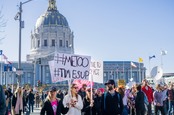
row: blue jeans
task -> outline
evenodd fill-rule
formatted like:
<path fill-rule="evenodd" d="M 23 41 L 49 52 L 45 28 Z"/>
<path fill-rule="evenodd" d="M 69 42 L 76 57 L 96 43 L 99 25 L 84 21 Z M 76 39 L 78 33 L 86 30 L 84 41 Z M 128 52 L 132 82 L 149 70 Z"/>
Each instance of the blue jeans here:
<path fill-rule="evenodd" d="M 169 107 L 168 110 L 168 115 L 174 115 L 172 114 L 171 113 L 173 107 L 173 114 L 174 112 L 174 101 L 168 101 L 169 106 L 167 107 Z"/>
<path fill-rule="evenodd" d="M 127 106 L 128 105 L 124 106 L 123 111 L 121 115 L 128 115 L 128 110 Z"/>
<path fill-rule="evenodd" d="M 29 102 L 29 111 L 30 113 L 32 108 L 32 113 L 33 111 L 34 102 Z M 30 108 L 31 106 L 31 109 Z"/>

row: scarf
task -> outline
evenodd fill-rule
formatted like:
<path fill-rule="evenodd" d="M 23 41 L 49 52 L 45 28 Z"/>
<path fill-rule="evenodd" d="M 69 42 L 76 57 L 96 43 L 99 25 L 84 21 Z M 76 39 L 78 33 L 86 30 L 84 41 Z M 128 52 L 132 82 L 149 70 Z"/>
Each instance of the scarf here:
<path fill-rule="evenodd" d="M 23 95 L 19 96 L 19 93 L 17 93 L 17 99 L 15 109 L 15 114 L 19 114 L 19 110 L 23 110 L 23 104 L 22 100 L 22 96 Z"/>

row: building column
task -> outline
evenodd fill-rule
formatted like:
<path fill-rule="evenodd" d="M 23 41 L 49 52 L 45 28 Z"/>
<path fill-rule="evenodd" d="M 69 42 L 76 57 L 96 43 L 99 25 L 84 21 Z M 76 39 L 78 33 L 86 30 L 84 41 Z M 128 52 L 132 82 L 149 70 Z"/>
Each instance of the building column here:
<path fill-rule="evenodd" d="M 42 68 L 44 70 L 42 71 L 42 81 L 41 82 L 42 82 L 42 85 L 43 83 L 47 82 L 45 81 L 45 78 L 46 78 L 46 65 L 43 65 Z M 44 81 L 45 81 L 45 82 Z"/>

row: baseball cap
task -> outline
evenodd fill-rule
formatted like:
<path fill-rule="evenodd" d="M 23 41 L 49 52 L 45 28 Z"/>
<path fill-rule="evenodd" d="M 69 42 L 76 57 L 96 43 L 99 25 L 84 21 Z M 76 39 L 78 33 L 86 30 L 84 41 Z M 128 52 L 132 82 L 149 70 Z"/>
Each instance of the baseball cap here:
<path fill-rule="evenodd" d="M 55 86 L 51 86 L 49 90 L 50 91 L 57 91 L 57 88 Z"/>
<path fill-rule="evenodd" d="M 111 79 L 109 80 L 104 84 L 106 85 L 111 84 L 115 86 L 115 81 Z"/>

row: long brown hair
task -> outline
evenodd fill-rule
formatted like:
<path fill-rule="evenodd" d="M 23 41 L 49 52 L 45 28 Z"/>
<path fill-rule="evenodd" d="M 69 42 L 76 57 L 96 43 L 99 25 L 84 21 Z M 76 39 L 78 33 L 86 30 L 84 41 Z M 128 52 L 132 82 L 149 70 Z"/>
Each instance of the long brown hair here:
<path fill-rule="evenodd" d="M 74 88 L 74 86 L 78 85 L 74 83 L 71 85 L 71 95 L 72 93 L 72 88 Z M 75 94 L 75 95 L 78 101 L 78 93 Z"/>

